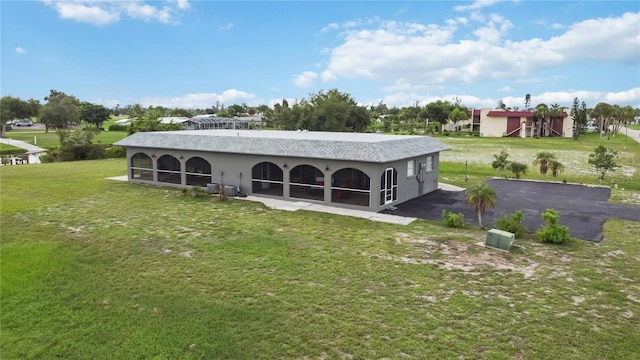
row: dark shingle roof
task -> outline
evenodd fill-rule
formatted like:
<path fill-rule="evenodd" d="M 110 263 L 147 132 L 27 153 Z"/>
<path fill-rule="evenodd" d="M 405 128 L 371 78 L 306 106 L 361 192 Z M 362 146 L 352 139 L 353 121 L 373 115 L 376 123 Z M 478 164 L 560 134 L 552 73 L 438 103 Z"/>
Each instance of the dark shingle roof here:
<path fill-rule="evenodd" d="M 154 148 L 229 153 L 343 160 L 382 163 L 449 150 L 448 146 L 428 136 L 388 135 L 383 134 L 289 131 L 247 130 L 196 130 L 190 131 L 148 132 L 136 133 L 114 144 L 127 147 Z"/>

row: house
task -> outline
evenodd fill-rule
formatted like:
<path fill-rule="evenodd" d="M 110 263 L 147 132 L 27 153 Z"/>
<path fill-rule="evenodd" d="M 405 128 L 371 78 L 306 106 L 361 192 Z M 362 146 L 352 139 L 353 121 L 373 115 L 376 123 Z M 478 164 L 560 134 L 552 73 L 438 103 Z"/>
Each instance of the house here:
<path fill-rule="evenodd" d="M 223 129 L 249 129 L 252 122 L 250 119 L 243 119 L 223 117 L 218 117 L 214 115 L 210 115 L 206 116 L 202 115 L 198 115 L 198 116 L 188 119 L 184 122 L 186 130 L 200 130 Z"/>
<path fill-rule="evenodd" d="M 135 133 L 115 144 L 126 148 L 129 182 L 182 187 L 197 186 L 201 187 L 216 186 L 239 188 L 241 193 L 292 200 L 301 200 L 342 207 L 373 211 L 379 211 L 438 189 L 439 153 L 450 148 L 429 136 L 421 136 L 295 131 L 241 130 L 187 130 L 179 131 Z"/>
<path fill-rule="evenodd" d="M 494 109 L 477 109 L 473 111 L 473 129 L 479 129 L 481 136 L 496 137 L 521 137 L 521 138 L 538 136 L 545 137 L 553 136 L 566 137 L 573 137 L 573 119 L 565 109 L 560 117 L 547 117 L 543 119 L 537 118 L 533 111 L 510 110 Z"/>
<path fill-rule="evenodd" d="M 163 124 L 182 124 L 189 120 L 189 118 L 187 117 L 162 117 L 158 118 L 158 121 Z"/>

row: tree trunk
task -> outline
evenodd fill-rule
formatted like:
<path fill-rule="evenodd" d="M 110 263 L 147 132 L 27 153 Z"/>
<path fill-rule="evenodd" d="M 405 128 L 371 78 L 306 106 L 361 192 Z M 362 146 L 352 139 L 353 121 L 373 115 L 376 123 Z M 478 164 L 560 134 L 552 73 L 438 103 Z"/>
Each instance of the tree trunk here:
<path fill-rule="evenodd" d="M 484 227 L 482 223 L 482 217 L 481 213 L 478 213 L 478 218 L 479 224 L 482 229 L 484 229 Z"/>

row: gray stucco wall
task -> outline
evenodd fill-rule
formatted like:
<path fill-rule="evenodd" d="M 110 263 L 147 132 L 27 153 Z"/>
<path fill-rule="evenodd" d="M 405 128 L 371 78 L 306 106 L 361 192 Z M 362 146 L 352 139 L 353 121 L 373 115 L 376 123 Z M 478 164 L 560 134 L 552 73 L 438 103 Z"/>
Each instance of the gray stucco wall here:
<path fill-rule="evenodd" d="M 335 172 L 344 168 L 356 168 L 369 176 L 371 193 L 369 207 L 360 206 L 331 202 L 331 185 L 329 181 L 325 182 L 324 203 L 328 205 L 364 210 L 379 211 L 438 189 L 439 154 L 435 153 L 413 158 L 406 159 L 384 164 L 376 163 L 269 156 L 188 151 L 127 147 L 127 157 L 128 177 L 130 182 L 152 184 L 166 186 L 185 187 L 185 170 L 187 160 L 193 157 L 200 157 L 208 161 L 211 165 L 212 170 L 211 183 L 240 186 L 241 192 L 251 194 L 251 180 L 252 168 L 257 164 L 263 162 L 272 162 L 283 170 L 284 184 L 284 199 L 313 202 L 313 200 L 290 198 L 288 185 L 289 171 L 299 165 L 308 165 L 313 166 L 322 171 L 326 179 L 330 179 Z M 157 159 L 164 155 L 171 155 L 180 159 L 182 178 L 181 184 L 174 184 L 156 181 Z M 154 169 L 154 181 L 149 181 L 132 178 L 131 163 L 131 157 L 137 153 L 143 153 L 152 158 Z M 397 180 L 398 188 L 396 200 L 386 205 L 380 205 L 381 177 L 389 166 L 397 170 Z M 407 176 L 407 160 L 415 160 L 415 173 L 420 172 L 420 164 L 426 164 L 427 156 L 433 157 L 433 166 L 432 171 L 424 172 L 419 176 Z"/>

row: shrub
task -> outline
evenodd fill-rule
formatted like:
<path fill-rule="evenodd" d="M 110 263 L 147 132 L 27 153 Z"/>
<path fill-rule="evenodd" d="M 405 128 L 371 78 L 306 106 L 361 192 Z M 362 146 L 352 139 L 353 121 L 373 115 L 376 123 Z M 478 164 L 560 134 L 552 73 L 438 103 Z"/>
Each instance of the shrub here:
<path fill-rule="evenodd" d="M 129 131 L 129 125 L 117 124 L 113 124 L 109 127 L 109 131 Z"/>
<path fill-rule="evenodd" d="M 464 214 L 460 213 L 446 212 L 448 211 L 444 210 L 442 212 L 442 220 L 444 225 L 448 227 L 456 228 L 460 228 L 464 227 Z"/>
<path fill-rule="evenodd" d="M 525 174 L 527 169 L 527 165 L 522 163 L 516 162 L 511 162 L 508 165 L 508 169 L 514 174 L 515 179 L 520 179 L 521 175 Z"/>
<path fill-rule="evenodd" d="M 504 214 L 495 220 L 495 227 L 500 230 L 507 231 L 514 234 L 516 238 L 521 238 L 524 234 L 524 233 L 528 232 L 528 228 L 522 225 L 523 217 L 523 211 L 517 211 L 510 215 Z"/>
<path fill-rule="evenodd" d="M 106 150 L 105 155 L 106 158 L 125 158 L 126 156 L 126 150 L 124 147 L 118 146 L 111 146 Z"/>
<path fill-rule="evenodd" d="M 546 225 L 542 227 L 536 231 L 536 235 L 541 242 L 548 243 L 561 244 L 571 239 L 568 233 L 568 227 L 563 225 L 559 225 L 559 216 L 557 212 L 553 209 L 546 209 L 546 211 L 542 213 L 542 217 L 546 224 Z"/>

